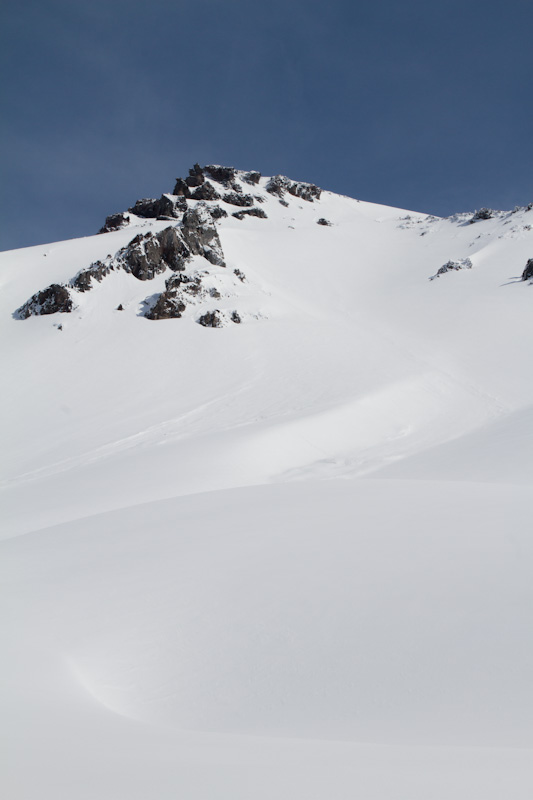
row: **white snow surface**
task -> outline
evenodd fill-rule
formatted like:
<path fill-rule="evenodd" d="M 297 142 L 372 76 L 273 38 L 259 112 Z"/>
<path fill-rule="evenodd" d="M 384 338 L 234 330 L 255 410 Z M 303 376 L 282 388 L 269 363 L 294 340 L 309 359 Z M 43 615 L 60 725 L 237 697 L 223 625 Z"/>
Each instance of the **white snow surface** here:
<path fill-rule="evenodd" d="M 12 313 L 40 288 L 71 280 L 79 270 L 125 246 L 137 233 L 163 229 L 172 223 L 134 218 L 128 229 L 0 254 L 2 392 L 2 662 L 3 796 L 12 800 L 172 800 L 330 800 L 529 800 L 533 795 L 533 534 L 533 374 L 531 358 L 533 286 L 518 279 L 533 251 L 533 210 L 522 209 L 469 225 L 466 214 L 445 220 L 325 193 L 313 204 L 286 194 L 287 207 L 265 191 L 264 178 L 258 187 L 242 187 L 261 197 L 268 219 L 229 217 L 216 223 L 228 266 L 215 268 L 198 258 L 221 297 L 188 307 L 182 319 L 151 321 L 142 316 L 145 300 L 163 289 L 168 272 L 143 282 L 120 270 L 81 295 L 73 313 L 16 319 Z M 243 322 L 213 329 L 196 324 L 201 310 L 238 311 Z M 430 279 L 449 260 L 473 264 Z"/>

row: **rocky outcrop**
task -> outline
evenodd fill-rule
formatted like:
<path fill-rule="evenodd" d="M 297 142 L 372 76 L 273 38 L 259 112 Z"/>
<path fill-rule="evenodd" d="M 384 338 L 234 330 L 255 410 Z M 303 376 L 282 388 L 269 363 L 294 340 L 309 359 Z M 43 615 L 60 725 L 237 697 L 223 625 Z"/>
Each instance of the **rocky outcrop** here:
<path fill-rule="evenodd" d="M 258 206 L 268 198 L 261 189 L 254 195 L 246 193 L 246 186 L 257 187 L 261 180 L 261 173 L 255 171 L 241 172 L 232 167 L 194 164 L 185 179 L 177 178 L 173 194 L 163 194 L 159 199 L 141 198 L 126 212 L 108 216 L 100 232 L 117 231 L 143 219 L 171 220 L 175 224 L 155 232 L 148 226 L 115 254 L 81 269 L 67 285 L 53 284 L 30 298 L 15 314 L 21 319 L 33 315 L 71 312 L 76 305 L 76 296 L 91 290 L 113 271 L 123 270 L 139 281 L 149 281 L 169 269 L 173 274 L 165 281 L 165 291 L 145 302 L 147 307 L 146 316 L 151 319 L 180 317 L 189 303 L 228 296 L 217 285 L 221 277 L 210 276 L 210 286 L 204 286 L 200 277 L 184 277 L 186 267 L 195 255 L 218 267 L 226 267 L 225 259 L 215 222 L 229 215 L 225 203 L 238 208 L 232 215 L 242 221 L 246 215 L 265 220 L 267 214 Z M 283 176 L 275 176 L 268 184 L 269 192 L 277 194 L 281 204 L 288 205 L 283 195 L 309 200 L 320 197 L 320 190 L 312 184 L 294 182 Z M 200 324 L 211 327 L 240 321 L 239 313 L 214 310 L 202 315 Z M 244 274 L 235 269 L 235 278 L 244 282 Z M 125 310 L 121 303 L 117 310 Z"/>
<path fill-rule="evenodd" d="M 428 279 L 433 280 L 451 271 L 456 271 L 464 269 L 471 269 L 473 265 L 469 257 L 464 259 L 450 260 L 440 267 L 436 274 Z"/>
<path fill-rule="evenodd" d="M 105 263 L 101 261 L 97 261 L 90 265 L 90 266 L 79 271 L 75 277 L 70 282 L 70 286 L 78 291 L 82 292 L 89 291 L 92 287 L 93 279 L 100 283 L 106 275 L 107 276 L 113 268 L 112 262 Z"/>
<path fill-rule="evenodd" d="M 213 205 L 210 209 L 211 217 L 216 220 L 221 218 L 228 217 L 228 212 L 219 205 Z"/>
<path fill-rule="evenodd" d="M 181 318 L 183 311 L 185 311 L 186 306 L 177 296 L 173 296 L 167 292 L 163 292 L 159 296 L 157 300 L 150 310 L 145 313 L 146 319 L 155 320 Z"/>
<path fill-rule="evenodd" d="M 533 280 L 533 258 L 529 259 L 523 272 L 521 278 L 522 281 Z"/>
<path fill-rule="evenodd" d="M 317 220 L 317 224 L 323 226 L 332 226 L 332 223 L 328 220 L 324 218 L 320 218 Z"/>
<path fill-rule="evenodd" d="M 310 202 L 320 198 L 321 194 L 321 189 L 315 185 L 302 182 L 294 182 L 282 175 L 277 175 L 270 179 L 265 189 L 270 193 L 277 196 L 281 199 L 286 192 L 294 196 Z"/>
<path fill-rule="evenodd" d="M 189 176 L 185 180 L 186 185 L 190 187 L 198 187 L 202 185 L 205 181 L 205 177 L 202 169 L 199 164 L 196 163 L 191 170 L 189 168 Z"/>
<path fill-rule="evenodd" d="M 198 318 L 197 323 L 205 327 L 218 328 L 222 327 L 223 324 L 220 312 L 217 310 L 212 311 L 208 311 Z"/>
<path fill-rule="evenodd" d="M 216 182 L 228 187 L 234 183 L 237 175 L 237 170 L 232 167 L 225 167 L 218 165 L 208 165 L 203 167 L 203 172 L 213 179 Z"/>
<path fill-rule="evenodd" d="M 143 218 L 170 219 L 180 219 L 182 215 L 187 209 L 187 203 L 184 197 L 174 197 L 164 193 L 158 200 L 150 199 L 146 199 L 138 200 L 135 205 L 128 209 L 129 212 Z"/>
<path fill-rule="evenodd" d="M 255 207 L 244 209 L 238 212 L 233 212 L 232 216 L 239 220 L 243 220 L 246 215 L 261 218 L 263 219 L 268 218 L 266 212 L 262 209 Z"/>
<path fill-rule="evenodd" d="M 197 298 L 201 296 L 206 296 L 207 293 L 203 286 L 201 274 L 190 275 L 183 273 L 179 273 L 172 275 L 166 282 L 166 291 L 181 291 L 186 302 L 187 296 Z"/>
<path fill-rule="evenodd" d="M 257 185 L 261 178 L 261 172 L 251 171 L 245 173 L 240 176 L 242 181 L 252 185 Z"/>
<path fill-rule="evenodd" d="M 160 294 L 155 302 L 145 314 L 145 317 L 151 320 L 160 320 L 165 319 L 180 318 L 186 307 L 184 300 L 179 290 L 182 282 L 182 276 L 179 274 L 168 279 L 165 283 L 165 291 Z"/>
<path fill-rule="evenodd" d="M 272 194 L 281 198 L 285 193 L 288 189 L 290 184 L 290 180 L 284 176 L 280 175 L 276 175 L 270 179 L 266 186 L 266 191 Z"/>
<path fill-rule="evenodd" d="M 320 199 L 321 194 L 321 190 L 317 185 L 300 182 L 291 182 L 288 190 L 291 195 L 298 197 L 309 202 Z"/>
<path fill-rule="evenodd" d="M 209 181 L 204 181 L 202 185 L 198 186 L 191 194 L 191 198 L 196 200 L 213 201 L 221 199 L 221 195 Z"/>
<path fill-rule="evenodd" d="M 189 198 L 191 195 L 190 189 L 185 180 L 181 178 L 177 178 L 174 186 L 173 195 L 177 196 L 181 196 L 187 198 Z"/>
<path fill-rule="evenodd" d="M 151 233 L 137 235 L 128 245 L 117 253 L 116 259 L 119 265 L 127 272 L 132 274 L 140 281 L 150 280 L 169 267 L 173 269 L 183 269 L 185 262 L 190 256 L 190 251 L 174 228 L 168 228 L 157 234 Z"/>
<path fill-rule="evenodd" d="M 225 267 L 224 255 L 214 220 L 206 206 L 198 204 L 194 209 L 189 209 L 183 216 L 181 232 L 185 241 L 193 254 L 204 256 L 212 264 Z"/>
<path fill-rule="evenodd" d="M 177 177 L 172 194 L 163 194 L 159 199 L 145 198 L 136 201 L 134 205 L 128 209 L 129 213 L 141 218 L 165 220 L 180 219 L 188 210 L 187 200 L 215 203 L 221 199 L 228 204 L 244 208 L 252 208 L 254 204 L 264 202 L 264 196 L 259 195 L 253 197 L 243 191 L 243 183 L 252 186 L 258 186 L 262 173 L 255 171 L 241 172 L 232 167 L 213 165 L 202 166 L 196 164 L 189 170 L 189 174 L 185 179 Z M 278 175 L 270 179 L 266 187 L 268 192 L 277 196 L 283 205 L 288 205 L 287 201 L 283 199 L 286 194 L 312 202 L 320 198 L 321 190 L 313 184 L 292 181 L 284 176 Z M 120 229 L 131 223 L 131 218 L 127 213 L 110 215 L 99 232 L 103 233 Z M 226 212 L 218 207 L 212 218 L 221 218 Z M 229 191 L 222 192 L 221 187 Z M 219 186 L 213 185 L 212 181 Z"/>
<path fill-rule="evenodd" d="M 248 194 L 243 193 L 234 191 L 234 192 L 225 193 L 222 198 L 226 203 L 237 206 L 242 207 L 250 207 L 254 205 L 254 200 L 252 196 Z"/>
<path fill-rule="evenodd" d="M 494 213 L 492 209 L 486 208 L 482 208 L 475 212 L 471 219 L 468 221 L 472 224 L 478 221 L 486 220 L 490 219 L 494 217 Z"/>
<path fill-rule="evenodd" d="M 107 216 L 105 222 L 104 226 L 99 230 L 99 233 L 105 233 L 115 231 L 123 228 L 128 226 L 130 222 L 130 218 L 129 214 L 123 213 L 118 213 Z"/>
<path fill-rule="evenodd" d="M 180 232 L 180 230 L 174 227 L 168 227 L 156 235 L 156 239 L 160 245 L 161 259 L 172 271 L 179 271 L 184 269 L 186 262 L 191 258 L 191 251 Z"/>
<path fill-rule="evenodd" d="M 94 282 L 100 282 L 113 270 L 122 269 L 141 281 L 151 280 L 157 275 L 169 269 L 175 273 L 183 272 L 193 255 L 203 256 L 210 264 L 225 267 L 224 255 L 213 216 L 203 201 L 187 211 L 187 201 L 180 225 L 174 225 L 157 232 L 140 233 L 116 253 L 114 257 L 109 256 L 105 261 L 98 261 L 79 271 L 67 287 L 55 284 L 36 294 L 14 314 L 20 319 L 33 315 L 72 311 L 73 305 L 70 290 L 83 293 L 93 288 Z M 151 319 L 160 319 L 172 316 L 179 316 L 185 307 L 183 299 L 177 295 L 179 290 L 190 295 L 199 294 L 201 282 L 195 278 L 167 280 L 165 290 L 148 313 Z M 140 201 L 135 208 L 140 211 L 139 205 L 144 203 L 143 210 L 152 213 L 154 204 L 160 201 Z M 162 200 L 169 200 L 173 207 L 177 207 L 179 199 L 164 195 Z M 227 216 L 227 212 L 217 206 L 218 216 Z M 199 188 L 210 185 L 205 181 Z"/>
<path fill-rule="evenodd" d="M 216 310 L 209 311 L 200 316 L 196 321 L 204 327 L 217 328 L 223 327 L 229 322 L 237 324 L 241 324 L 242 318 L 236 310 L 230 312 L 226 311 L 222 311 L 215 309 Z"/>
<path fill-rule="evenodd" d="M 24 304 L 15 312 L 15 316 L 20 319 L 26 319 L 31 316 L 46 315 L 57 313 L 69 313 L 74 309 L 74 304 L 68 288 L 66 286 L 58 284 L 53 284 L 36 293 Z"/>

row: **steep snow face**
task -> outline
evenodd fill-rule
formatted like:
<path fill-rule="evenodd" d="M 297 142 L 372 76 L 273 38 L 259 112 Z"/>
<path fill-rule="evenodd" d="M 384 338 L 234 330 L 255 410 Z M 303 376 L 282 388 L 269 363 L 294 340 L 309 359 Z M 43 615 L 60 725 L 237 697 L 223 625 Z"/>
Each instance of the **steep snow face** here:
<path fill-rule="evenodd" d="M 298 797 L 443 798 L 501 798 L 497 775 L 524 800 L 533 790 L 532 753 L 511 749 L 532 747 L 531 637 L 526 634 L 533 603 L 528 510 L 533 499 L 533 383 L 530 333 L 533 208 L 438 218 L 336 196 L 310 184 L 217 166 L 196 167 L 167 194 L 108 217 L 101 235 L 0 254 L 3 397 L 3 565 L 6 583 L 5 719 L 13 732 L 9 797 L 57 797 L 60 784 L 75 798 L 145 798 L 155 772 L 158 797 L 248 798 Z M 91 765 L 95 783 L 80 788 L 79 774 Z"/>

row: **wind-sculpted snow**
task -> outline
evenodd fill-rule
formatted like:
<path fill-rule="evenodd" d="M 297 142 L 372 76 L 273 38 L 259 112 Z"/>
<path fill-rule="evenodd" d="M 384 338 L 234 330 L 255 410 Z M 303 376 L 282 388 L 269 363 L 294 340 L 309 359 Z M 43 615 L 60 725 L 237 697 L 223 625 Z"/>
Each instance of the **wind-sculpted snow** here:
<path fill-rule="evenodd" d="M 529 635 L 533 579 L 529 517 L 533 498 L 533 386 L 530 327 L 533 247 L 532 210 L 526 206 L 469 223 L 472 212 L 444 219 L 337 196 L 290 179 L 214 165 L 193 167 L 161 201 L 146 199 L 106 223 L 107 233 L 0 255 L 0 347 L 6 391 L 2 394 L 2 623 L 3 640 L 1 716 L 6 734 L 2 795 L 14 800 L 147 800 L 195 799 L 388 800 L 529 800 L 533 795 L 532 639 Z"/>

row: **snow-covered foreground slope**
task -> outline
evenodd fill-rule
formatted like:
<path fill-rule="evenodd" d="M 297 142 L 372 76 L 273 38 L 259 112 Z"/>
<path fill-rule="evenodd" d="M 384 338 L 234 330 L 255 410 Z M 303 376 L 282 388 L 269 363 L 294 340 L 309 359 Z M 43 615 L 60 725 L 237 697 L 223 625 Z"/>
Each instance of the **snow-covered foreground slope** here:
<path fill-rule="evenodd" d="M 190 266 L 204 271 L 207 290 L 176 319 L 148 320 L 142 315 L 170 277 L 168 270 L 145 282 L 117 269 L 76 299 L 72 313 L 16 319 L 15 310 L 48 284 L 66 283 L 90 263 L 121 250 L 138 232 L 163 231 L 171 222 L 132 217 L 128 228 L 88 238 L 0 254 L 3 396 L 3 621 L 7 797 L 22 798 L 290 798 L 530 798 L 533 790 L 532 614 L 533 388 L 530 330 L 532 287 L 519 279 L 533 251 L 533 210 L 523 210 L 470 224 L 467 215 L 445 221 L 324 193 L 312 202 L 285 193 L 282 205 L 263 180 L 253 189 L 267 218 L 233 218 L 231 204 L 219 203 L 230 215 L 216 222 L 226 267 L 194 257 Z M 200 315 L 217 309 L 227 324 L 215 329 L 197 324 Z M 449 259 L 464 266 L 429 281 Z M 241 324 L 228 321 L 237 309 Z"/>

